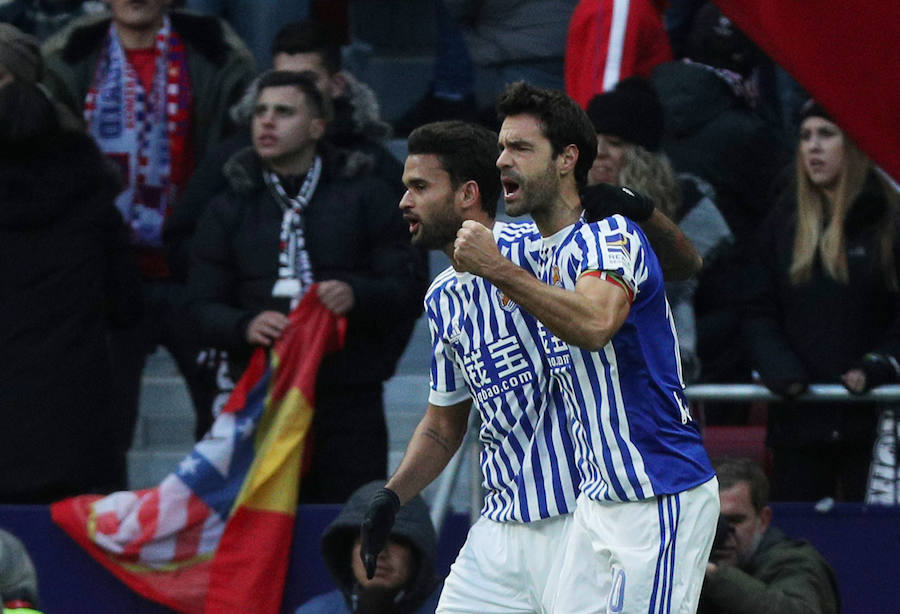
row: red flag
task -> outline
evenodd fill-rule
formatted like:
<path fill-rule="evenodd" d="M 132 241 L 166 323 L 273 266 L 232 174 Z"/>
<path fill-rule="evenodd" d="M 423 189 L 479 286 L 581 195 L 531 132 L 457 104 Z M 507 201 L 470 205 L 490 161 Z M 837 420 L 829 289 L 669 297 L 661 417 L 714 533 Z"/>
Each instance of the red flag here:
<path fill-rule="evenodd" d="M 871 158 L 896 180 L 900 180 L 900 130 L 897 119 L 900 108 L 900 58 L 900 3 L 894 0 L 855 0 L 851 2 L 815 2 L 803 0 L 714 0 L 722 11 L 729 18 L 777 63 L 795 78 L 836 120 Z"/>
<path fill-rule="evenodd" d="M 316 372 L 324 354 L 341 348 L 347 323 L 320 304 L 313 287 L 290 316 L 290 323 L 268 357 L 260 348 L 208 434 L 158 487 L 134 492 L 118 492 L 105 497 L 86 495 L 68 499 L 51 505 L 52 519 L 97 560 L 137 593 L 186 614 L 222 614 L 239 613 L 278 614 L 289 558 L 300 477 L 301 461 L 312 419 Z"/>

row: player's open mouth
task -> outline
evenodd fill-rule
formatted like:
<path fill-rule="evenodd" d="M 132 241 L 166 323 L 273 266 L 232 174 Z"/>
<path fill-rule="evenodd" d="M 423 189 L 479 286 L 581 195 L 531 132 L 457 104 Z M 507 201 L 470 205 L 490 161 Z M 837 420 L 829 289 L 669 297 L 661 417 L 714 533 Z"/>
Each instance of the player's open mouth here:
<path fill-rule="evenodd" d="M 503 178 L 502 182 L 504 194 L 504 199 L 508 201 L 515 198 L 518 193 L 519 193 L 520 187 L 519 183 L 510 179 Z"/>
<path fill-rule="evenodd" d="M 408 224 L 409 232 L 412 236 L 420 229 L 421 225 L 420 221 L 412 216 L 404 215 L 404 219 Z"/>

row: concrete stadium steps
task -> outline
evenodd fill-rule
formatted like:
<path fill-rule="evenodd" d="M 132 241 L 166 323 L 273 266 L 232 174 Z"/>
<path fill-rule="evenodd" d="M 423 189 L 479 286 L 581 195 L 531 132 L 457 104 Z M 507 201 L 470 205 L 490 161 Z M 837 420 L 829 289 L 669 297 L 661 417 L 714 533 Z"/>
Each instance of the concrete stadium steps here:
<path fill-rule="evenodd" d="M 425 95 L 433 78 L 433 56 L 386 56 L 382 55 L 365 58 L 363 66 L 356 66 L 350 69 L 353 74 L 373 89 L 379 102 L 382 119 L 391 123 L 401 117 L 405 111 Z"/>
<path fill-rule="evenodd" d="M 350 2 L 348 15 L 351 44 L 345 54 L 345 68 L 374 89 L 380 103 L 382 118 L 390 122 L 397 119 L 425 94 L 433 77 L 433 66 L 437 35 L 433 2 L 410 2 L 406 0 L 368 0 L 364 2 Z"/>

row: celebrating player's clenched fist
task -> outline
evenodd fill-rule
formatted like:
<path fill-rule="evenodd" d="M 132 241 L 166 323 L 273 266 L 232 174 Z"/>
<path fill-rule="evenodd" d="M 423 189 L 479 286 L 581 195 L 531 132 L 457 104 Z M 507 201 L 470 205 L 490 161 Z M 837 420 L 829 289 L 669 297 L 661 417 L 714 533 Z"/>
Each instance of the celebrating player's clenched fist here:
<path fill-rule="evenodd" d="M 492 231 L 481 223 L 471 220 L 465 220 L 458 231 L 454 244 L 453 260 L 456 270 L 471 272 L 482 277 L 489 269 L 503 264 L 506 260 L 499 252 Z"/>

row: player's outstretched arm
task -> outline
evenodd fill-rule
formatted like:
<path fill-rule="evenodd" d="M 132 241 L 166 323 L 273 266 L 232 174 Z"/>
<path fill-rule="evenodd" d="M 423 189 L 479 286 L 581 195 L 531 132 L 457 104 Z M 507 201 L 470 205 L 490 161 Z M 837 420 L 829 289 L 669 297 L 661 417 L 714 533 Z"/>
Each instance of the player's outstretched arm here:
<path fill-rule="evenodd" d="M 639 223 L 657 256 L 666 281 L 679 281 L 689 279 L 699 273 L 703 265 L 703 259 L 693 243 L 671 219 L 655 208 L 647 220 Z"/>
<path fill-rule="evenodd" d="M 393 526 L 396 514 L 402 504 L 410 500 L 436 478 L 446 466 L 461 444 L 467 428 L 471 399 L 454 405 L 441 407 L 429 404 L 426 413 L 415 430 L 400 465 L 385 487 L 374 495 L 365 514 L 361 529 L 361 548 L 360 555 L 370 579 L 374 576 L 378 554 L 385 546 Z"/>
<path fill-rule="evenodd" d="M 660 262 L 666 281 L 678 281 L 688 279 L 699 273 L 702 268 L 702 258 L 692 241 L 686 237 L 678 225 L 655 207 L 652 199 L 640 192 L 630 189 L 603 183 L 585 188 L 580 197 L 586 222 L 595 222 L 615 214 L 620 214 L 628 217 L 639 224 L 647 237 Z"/>

